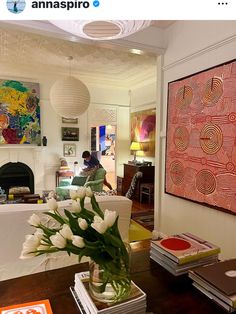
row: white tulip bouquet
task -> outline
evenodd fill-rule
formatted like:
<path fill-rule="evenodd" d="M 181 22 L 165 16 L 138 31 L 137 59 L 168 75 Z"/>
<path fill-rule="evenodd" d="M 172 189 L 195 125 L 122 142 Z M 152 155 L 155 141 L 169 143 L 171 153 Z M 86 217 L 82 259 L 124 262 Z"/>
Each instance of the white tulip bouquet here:
<path fill-rule="evenodd" d="M 108 283 L 112 287 L 116 296 L 114 302 L 122 299 L 129 294 L 130 290 L 129 255 L 119 233 L 118 226 L 118 217 L 115 211 L 111 211 L 107 210 L 103 213 L 98 204 L 90 188 L 81 187 L 76 191 L 71 191 L 70 195 L 72 199 L 72 211 L 64 209 L 62 214 L 58 208 L 58 205 L 55 199 L 49 199 L 48 204 L 50 211 L 43 213 L 49 218 L 46 223 L 44 217 L 33 214 L 27 222 L 36 228 L 35 233 L 31 235 L 27 235 L 25 240 L 20 258 L 24 259 L 43 254 L 54 253 L 60 251 L 66 251 L 69 255 L 74 254 L 78 255 L 79 262 L 83 256 L 88 256 L 93 261 L 99 265 L 103 272 L 103 283 L 99 286 L 100 292 L 104 292 Z M 85 208 L 85 196 L 90 198 L 93 211 Z"/>

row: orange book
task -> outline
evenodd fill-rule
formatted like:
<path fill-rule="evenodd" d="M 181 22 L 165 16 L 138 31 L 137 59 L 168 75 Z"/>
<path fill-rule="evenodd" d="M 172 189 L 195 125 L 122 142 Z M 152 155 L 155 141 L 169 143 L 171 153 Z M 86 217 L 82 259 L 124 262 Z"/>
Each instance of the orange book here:
<path fill-rule="evenodd" d="M 53 314 L 50 304 L 48 299 L 44 300 L 43 300 L 25 303 L 14 305 L 3 307 L 0 308 L 0 314 Z"/>

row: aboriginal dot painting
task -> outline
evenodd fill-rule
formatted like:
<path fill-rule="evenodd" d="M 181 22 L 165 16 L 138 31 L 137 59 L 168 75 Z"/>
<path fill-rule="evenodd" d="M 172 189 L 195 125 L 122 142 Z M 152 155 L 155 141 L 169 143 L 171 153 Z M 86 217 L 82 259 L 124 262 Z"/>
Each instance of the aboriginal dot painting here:
<path fill-rule="evenodd" d="M 223 64 L 215 67 L 169 83 L 168 88 L 167 144 L 166 151 L 166 169 L 165 192 L 177 196 L 207 205 L 227 212 L 236 215 L 236 60 Z"/>

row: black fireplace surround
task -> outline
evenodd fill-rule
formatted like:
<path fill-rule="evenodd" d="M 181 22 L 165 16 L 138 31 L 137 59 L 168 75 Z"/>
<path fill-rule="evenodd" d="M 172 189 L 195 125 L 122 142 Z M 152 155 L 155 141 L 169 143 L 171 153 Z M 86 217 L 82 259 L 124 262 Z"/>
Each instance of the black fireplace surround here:
<path fill-rule="evenodd" d="M 19 186 L 25 186 L 29 187 L 31 193 L 33 194 L 34 192 L 34 175 L 31 169 L 26 164 L 19 162 L 9 162 L 0 167 L 0 187 L 5 190 L 5 193 L 8 194 L 9 192 L 9 188 Z"/>

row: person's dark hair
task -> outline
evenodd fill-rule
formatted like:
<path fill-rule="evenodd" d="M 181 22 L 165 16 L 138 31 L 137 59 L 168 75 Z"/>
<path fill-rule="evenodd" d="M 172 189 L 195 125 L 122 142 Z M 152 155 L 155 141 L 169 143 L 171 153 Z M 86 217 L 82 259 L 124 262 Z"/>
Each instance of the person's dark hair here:
<path fill-rule="evenodd" d="M 90 157 L 90 152 L 88 151 L 84 151 L 82 154 L 82 158 L 86 158 Z"/>

